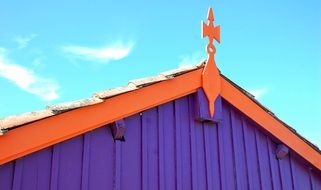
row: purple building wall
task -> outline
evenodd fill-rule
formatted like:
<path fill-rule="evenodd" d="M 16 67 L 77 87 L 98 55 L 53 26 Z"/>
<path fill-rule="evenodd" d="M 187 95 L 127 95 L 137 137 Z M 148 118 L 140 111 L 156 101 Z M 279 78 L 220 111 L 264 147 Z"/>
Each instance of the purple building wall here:
<path fill-rule="evenodd" d="M 306 162 L 299 156 L 290 150 L 289 154 L 283 159 L 276 159 L 276 149 L 277 145 L 270 136 L 263 131 L 253 122 L 229 104 L 222 99 L 222 122 L 217 124 L 195 121 L 195 93 L 124 119 L 126 127 L 125 142 L 114 141 L 109 127 L 103 127 L 8 163 L 0 166 L 0 190 L 12 189 L 16 190 L 25 189 L 36 190 L 49 189 L 54 190 L 58 189 L 67 190 L 80 189 L 84 190 L 113 189 L 117 190 L 124 189 L 177 189 L 181 190 L 198 189 L 303 189 L 321 190 L 321 175 L 319 171 Z"/>

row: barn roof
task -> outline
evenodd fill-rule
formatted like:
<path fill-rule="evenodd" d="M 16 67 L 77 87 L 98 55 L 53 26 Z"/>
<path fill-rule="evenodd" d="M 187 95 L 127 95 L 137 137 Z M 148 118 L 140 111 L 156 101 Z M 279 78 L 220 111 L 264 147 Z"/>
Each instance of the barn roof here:
<path fill-rule="evenodd" d="M 162 73 L 158 75 L 146 78 L 129 81 L 127 86 L 116 88 L 94 93 L 92 97 L 87 99 L 50 106 L 43 110 L 8 117 L 0 119 L 0 128 L 3 134 L 0 138 L 0 165 L 41 149 L 60 142 L 115 121 L 161 104 L 195 92 L 201 85 L 201 75 L 205 64 L 205 60 L 198 65 L 186 67 Z M 261 126 L 265 130 L 281 142 L 285 144 L 300 155 L 321 171 L 321 154 L 318 148 L 300 135 L 293 129 L 276 117 L 272 112 L 257 101 L 254 96 L 234 83 L 222 74 L 221 76 L 222 88 L 220 94 L 223 98 Z"/>

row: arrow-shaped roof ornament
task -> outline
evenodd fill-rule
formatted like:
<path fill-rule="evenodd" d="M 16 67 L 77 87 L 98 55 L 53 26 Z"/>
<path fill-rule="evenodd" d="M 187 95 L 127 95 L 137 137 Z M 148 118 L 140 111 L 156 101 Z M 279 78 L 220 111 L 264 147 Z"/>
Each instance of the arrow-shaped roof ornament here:
<path fill-rule="evenodd" d="M 214 16 L 212 8 L 210 7 L 208 11 L 208 24 L 202 22 L 202 37 L 208 37 L 209 41 L 206 47 L 206 50 L 208 54 L 208 58 L 202 74 L 202 86 L 209 103 L 209 110 L 211 117 L 213 117 L 215 112 L 214 103 L 220 93 L 221 87 L 220 74 L 215 62 L 214 55 L 216 53 L 216 49 L 214 45 L 213 44 L 213 39 L 215 39 L 219 44 L 220 42 L 220 26 L 214 26 Z"/>

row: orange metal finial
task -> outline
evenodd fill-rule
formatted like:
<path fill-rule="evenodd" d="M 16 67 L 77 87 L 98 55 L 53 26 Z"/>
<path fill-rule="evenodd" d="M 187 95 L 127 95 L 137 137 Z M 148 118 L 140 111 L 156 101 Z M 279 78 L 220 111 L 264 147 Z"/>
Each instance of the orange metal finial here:
<path fill-rule="evenodd" d="M 208 11 L 208 15 L 207 20 L 208 18 L 209 23 L 207 24 L 203 22 L 202 23 L 202 37 L 208 37 L 209 41 L 208 45 L 207 46 L 207 52 L 210 53 L 214 53 L 214 55 L 216 50 L 213 44 L 213 39 L 215 39 L 219 44 L 220 42 L 220 26 L 214 26 L 214 16 L 212 8 L 210 7 Z"/>
<path fill-rule="evenodd" d="M 212 8 L 210 7 L 208 11 L 208 24 L 202 22 L 202 37 L 208 37 L 209 41 L 207 45 L 206 50 L 208 54 L 208 59 L 204 68 L 202 75 L 202 86 L 209 103 L 209 108 L 210 114 L 213 118 L 215 112 L 214 103 L 217 97 L 219 96 L 221 88 L 220 74 L 217 68 L 214 57 L 216 50 L 215 46 L 213 44 L 213 39 L 215 39 L 219 44 L 220 42 L 220 26 L 214 26 L 214 16 Z"/>

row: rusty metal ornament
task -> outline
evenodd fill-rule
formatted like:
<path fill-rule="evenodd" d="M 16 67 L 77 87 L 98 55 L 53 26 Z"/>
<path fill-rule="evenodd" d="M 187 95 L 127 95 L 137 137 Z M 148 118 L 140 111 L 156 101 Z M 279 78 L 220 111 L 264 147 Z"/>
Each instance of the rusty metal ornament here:
<path fill-rule="evenodd" d="M 211 117 L 213 117 L 215 112 L 215 110 L 214 103 L 217 98 L 219 95 L 221 90 L 221 86 L 220 73 L 216 65 L 215 61 L 214 56 L 216 52 L 216 49 L 213 43 L 214 38 L 219 44 L 220 42 L 220 26 L 214 26 L 214 17 L 212 8 L 210 7 L 208 11 L 208 24 L 202 22 L 202 37 L 208 37 L 209 41 L 206 47 L 206 50 L 208 54 L 208 58 L 202 74 L 202 86 L 209 103 L 209 110 Z"/>

